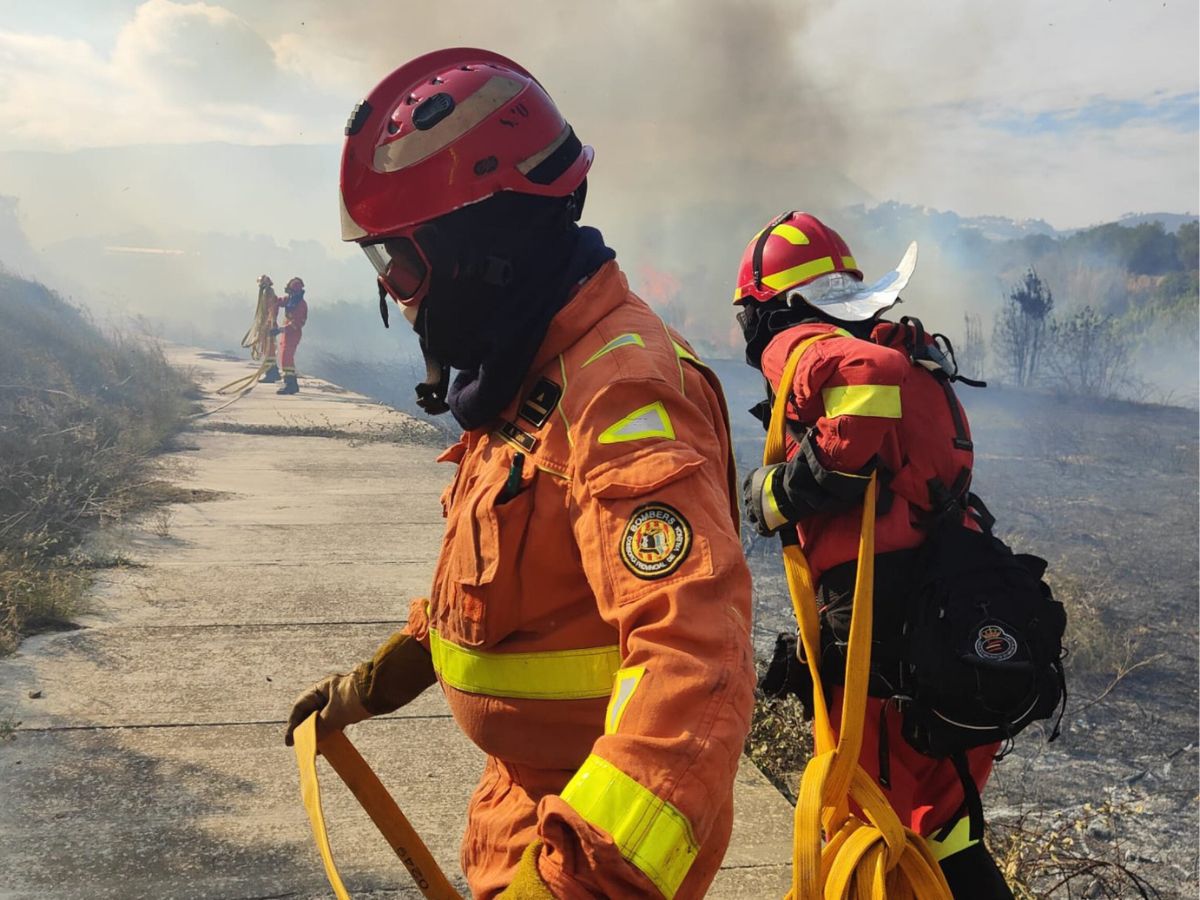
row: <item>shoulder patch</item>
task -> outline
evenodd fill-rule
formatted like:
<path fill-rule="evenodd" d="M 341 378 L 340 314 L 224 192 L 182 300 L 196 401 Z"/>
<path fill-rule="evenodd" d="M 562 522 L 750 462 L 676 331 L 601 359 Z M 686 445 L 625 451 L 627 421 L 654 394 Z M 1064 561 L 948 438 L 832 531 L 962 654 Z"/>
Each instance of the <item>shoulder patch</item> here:
<path fill-rule="evenodd" d="M 690 524 L 677 510 L 663 503 L 649 503 L 634 510 L 622 534 L 620 552 L 622 562 L 631 573 L 640 579 L 651 580 L 665 577 L 677 570 L 687 557 L 692 545 L 692 532 Z"/>
<path fill-rule="evenodd" d="M 598 439 L 601 444 L 610 444 L 659 437 L 674 440 L 675 434 L 671 421 L 665 407 L 661 401 L 657 401 L 634 411 L 603 431 Z"/>
<path fill-rule="evenodd" d="M 563 391 L 561 387 L 549 379 L 542 377 L 519 407 L 518 416 L 526 420 L 536 428 L 540 428 L 546 423 L 561 398 Z"/>
<path fill-rule="evenodd" d="M 590 357 L 582 364 L 581 368 L 586 367 L 605 355 L 621 347 L 630 346 L 635 346 L 646 347 L 643 339 L 638 333 L 625 333 L 611 340 Z"/>

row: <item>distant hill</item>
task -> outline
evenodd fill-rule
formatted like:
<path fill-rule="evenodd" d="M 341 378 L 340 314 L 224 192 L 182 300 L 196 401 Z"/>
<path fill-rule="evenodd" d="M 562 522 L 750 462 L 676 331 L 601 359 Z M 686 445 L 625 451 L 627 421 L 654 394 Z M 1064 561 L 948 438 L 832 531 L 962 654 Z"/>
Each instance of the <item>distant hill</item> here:
<path fill-rule="evenodd" d="M 1177 233 L 1182 226 L 1199 221 L 1197 215 L 1189 213 L 1181 214 L 1158 212 L 1156 213 L 1129 213 L 1122 216 L 1116 223 L 1125 226 L 1135 226 L 1141 224 L 1157 222 L 1161 224 L 1166 232 L 1172 234 Z"/>

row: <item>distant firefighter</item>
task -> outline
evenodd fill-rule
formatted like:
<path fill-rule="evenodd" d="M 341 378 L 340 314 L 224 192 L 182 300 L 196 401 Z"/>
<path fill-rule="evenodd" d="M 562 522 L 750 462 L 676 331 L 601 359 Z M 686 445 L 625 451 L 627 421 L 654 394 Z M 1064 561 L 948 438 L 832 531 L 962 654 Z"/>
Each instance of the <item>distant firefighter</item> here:
<path fill-rule="evenodd" d="M 284 325 L 272 327 L 270 332 L 272 336 L 278 335 L 279 355 L 284 384 L 278 389 L 277 394 L 295 394 L 299 391 L 295 369 L 295 350 L 301 339 L 303 329 L 307 319 L 307 304 L 304 298 L 304 283 L 300 277 L 292 277 L 285 286 L 285 296 L 278 304 L 278 309 L 283 311 Z"/>
<path fill-rule="evenodd" d="M 276 355 L 276 329 L 279 300 L 273 289 L 273 281 L 268 275 L 264 274 L 257 279 L 258 297 L 254 320 L 242 340 L 242 347 L 250 349 L 252 358 L 262 364 L 260 383 L 278 383 L 279 377 Z"/>

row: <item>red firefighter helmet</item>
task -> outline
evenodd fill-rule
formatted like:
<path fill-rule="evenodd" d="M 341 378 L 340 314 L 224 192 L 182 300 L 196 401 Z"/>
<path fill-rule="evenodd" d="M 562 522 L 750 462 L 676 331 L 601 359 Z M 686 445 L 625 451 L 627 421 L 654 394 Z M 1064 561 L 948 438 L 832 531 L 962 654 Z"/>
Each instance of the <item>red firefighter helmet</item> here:
<path fill-rule="evenodd" d="M 287 283 L 285 287 L 285 293 L 301 292 L 304 291 L 305 286 L 303 280 L 297 276 L 293 276 Z"/>
<path fill-rule="evenodd" d="M 848 246 L 838 233 L 810 214 L 792 210 L 775 218 L 749 242 L 740 262 L 737 285 L 733 298 L 734 304 L 742 304 L 752 300 L 763 302 L 828 273 L 845 272 L 861 282 L 863 276 Z"/>
<path fill-rule="evenodd" d="M 543 88 L 526 70 L 500 54 L 466 47 L 437 51 L 412 60 L 386 77 L 355 109 L 347 125 L 341 168 L 342 239 L 366 244 L 405 233 L 411 227 L 506 190 L 538 195 L 566 197 L 580 186 L 593 160 L 593 149 L 582 145 Z"/>

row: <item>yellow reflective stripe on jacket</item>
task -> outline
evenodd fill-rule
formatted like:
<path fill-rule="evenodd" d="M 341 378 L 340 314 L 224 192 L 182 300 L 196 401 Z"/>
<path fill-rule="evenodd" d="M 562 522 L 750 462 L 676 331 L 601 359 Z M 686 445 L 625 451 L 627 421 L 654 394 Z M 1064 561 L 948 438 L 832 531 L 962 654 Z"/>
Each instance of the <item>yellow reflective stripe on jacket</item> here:
<path fill-rule="evenodd" d="M 462 691 L 490 696 L 532 699 L 585 699 L 611 696 L 614 677 L 622 662 L 617 645 L 561 651 L 498 653 L 475 650 L 457 645 L 441 637 L 436 629 L 429 628 L 430 649 L 434 668 L 443 683 Z"/>
<path fill-rule="evenodd" d="M 932 837 L 925 838 L 935 860 L 939 861 L 979 843 L 978 839 L 973 840 L 970 836 L 970 820 L 969 815 L 959 819 L 945 839 L 940 841 Z"/>
<path fill-rule="evenodd" d="M 561 797 L 588 822 L 609 834 L 625 858 L 643 872 L 669 900 L 678 890 L 696 857 L 699 849 L 689 821 L 680 811 L 600 756 L 591 754 L 563 790 Z"/>
<path fill-rule="evenodd" d="M 900 387 L 896 385 L 853 385 L 826 388 L 821 391 L 827 415 L 831 418 L 844 415 L 868 416 L 897 419 L 901 417 L 901 402 Z"/>

